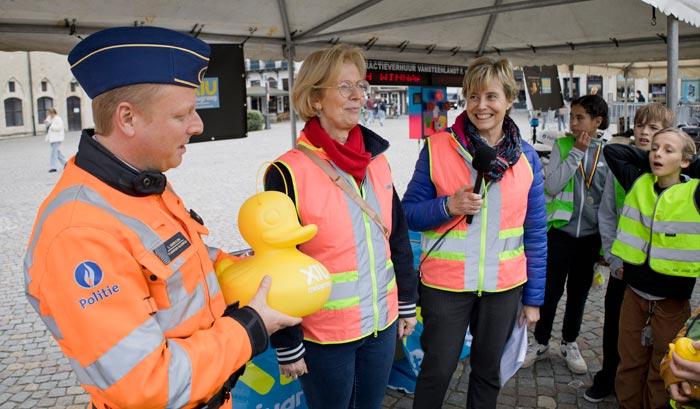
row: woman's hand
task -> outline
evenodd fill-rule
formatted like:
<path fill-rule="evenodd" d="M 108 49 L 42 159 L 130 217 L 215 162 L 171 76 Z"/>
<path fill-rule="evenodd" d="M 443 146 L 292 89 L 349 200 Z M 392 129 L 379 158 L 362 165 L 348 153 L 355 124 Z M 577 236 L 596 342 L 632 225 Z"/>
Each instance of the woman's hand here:
<path fill-rule="evenodd" d="M 524 323 L 529 327 L 539 321 L 540 316 L 539 311 L 539 306 L 530 306 L 524 305 L 521 311 L 519 319 L 519 326 L 522 327 Z"/>
<path fill-rule="evenodd" d="M 398 327 L 398 339 L 402 339 L 412 334 L 417 323 L 417 319 L 415 316 L 408 318 L 399 318 Z"/>
<path fill-rule="evenodd" d="M 297 379 L 298 377 L 308 373 L 304 358 L 291 364 L 279 365 L 280 373 L 288 378 L 293 379 Z"/>
<path fill-rule="evenodd" d="M 473 192 L 473 185 L 465 185 L 457 190 L 450 198 L 448 205 L 448 210 L 451 215 L 473 215 L 479 212 L 483 204 L 482 195 Z"/>

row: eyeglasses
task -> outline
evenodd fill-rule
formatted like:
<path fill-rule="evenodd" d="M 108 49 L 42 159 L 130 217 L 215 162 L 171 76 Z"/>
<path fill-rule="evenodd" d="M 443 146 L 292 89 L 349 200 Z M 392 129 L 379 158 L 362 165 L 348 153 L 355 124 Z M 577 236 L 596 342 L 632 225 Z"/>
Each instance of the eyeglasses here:
<path fill-rule="evenodd" d="M 359 90 L 363 97 L 369 92 L 370 85 L 368 81 L 364 80 L 361 80 L 356 83 L 349 81 L 340 81 L 336 86 L 328 87 L 314 87 L 316 88 L 327 89 L 334 88 L 338 89 L 340 95 L 346 98 L 350 98 L 354 93 L 356 89 Z"/>

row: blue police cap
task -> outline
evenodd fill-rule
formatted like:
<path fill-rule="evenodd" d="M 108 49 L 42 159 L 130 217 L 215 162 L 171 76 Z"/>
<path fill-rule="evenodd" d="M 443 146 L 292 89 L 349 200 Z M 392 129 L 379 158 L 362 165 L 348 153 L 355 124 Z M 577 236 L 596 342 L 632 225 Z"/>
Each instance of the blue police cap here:
<path fill-rule="evenodd" d="M 120 27 L 103 30 L 90 35 L 75 46 L 67 57 L 73 74 L 91 99 L 109 90 L 123 86 L 142 83 L 164 83 L 196 88 L 202 80 L 209 62 L 210 48 L 208 44 L 189 35 L 158 27 L 144 26 L 140 27 Z"/>

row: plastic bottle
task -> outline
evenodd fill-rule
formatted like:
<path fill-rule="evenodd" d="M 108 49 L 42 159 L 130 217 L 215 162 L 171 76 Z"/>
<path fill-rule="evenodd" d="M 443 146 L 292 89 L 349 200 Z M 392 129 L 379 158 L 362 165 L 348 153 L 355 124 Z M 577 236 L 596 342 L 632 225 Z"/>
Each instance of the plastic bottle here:
<path fill-rule="evenodd" d="M 695 349 L 692 344 L 694 342 L 692 339 L 685 337 L 681 337 L 676 340 L 675 344 L 673 343 L 669 344 L 669 351 L 668 355 L 669 359 L 672 359 L 672 353 L 675 351 L 678 356 L 686 360 L 696 362 L 700 362 L 700 351 Z"/>

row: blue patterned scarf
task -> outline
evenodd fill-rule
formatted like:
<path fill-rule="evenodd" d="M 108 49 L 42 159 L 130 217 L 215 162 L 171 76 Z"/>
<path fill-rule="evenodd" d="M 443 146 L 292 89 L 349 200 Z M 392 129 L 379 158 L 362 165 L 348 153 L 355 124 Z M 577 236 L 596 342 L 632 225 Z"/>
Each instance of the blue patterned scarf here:
<path fill-rule="evenodd" d="M 516 164 L 522 153 L 522 141 L 519 129 L 515 123 L 510 117 L 506 115 L 503 124 L 504 137 L 498 143 L 494 148 L 497 153 L 497 157 L 491 163 L 492 171 L 484 175 L 485 181 L 499 181 L 503 176 L 506 170 Z M 451 128 L 467 151 L 473 156 L 478 148 L 483 144 L 489 144 L 486 140 L 479 135 L 479 131 L 471 122 L 465 110 L 456 118 L 455 123 Z"/>

